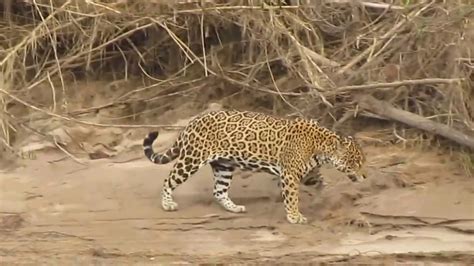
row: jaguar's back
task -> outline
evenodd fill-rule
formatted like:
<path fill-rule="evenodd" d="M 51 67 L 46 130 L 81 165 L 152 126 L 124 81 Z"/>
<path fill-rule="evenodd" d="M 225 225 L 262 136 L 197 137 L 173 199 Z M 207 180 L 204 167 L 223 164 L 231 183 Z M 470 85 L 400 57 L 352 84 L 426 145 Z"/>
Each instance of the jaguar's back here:
<path fill-rule="evenodd" d="M 291 124 L 290 120 L 278 118 L 253 112 L 223 111 L 214 111 L 192 120 L 178 138 L 178 145 L 188 153 L 193 153 L 186 156 L 205 161 L 219 158 L 222 159 L 237 160 L 235 163 L 243 163 L 247 162 L 253 164 L 258 162 L 265 163 L 276 163 Z"/>

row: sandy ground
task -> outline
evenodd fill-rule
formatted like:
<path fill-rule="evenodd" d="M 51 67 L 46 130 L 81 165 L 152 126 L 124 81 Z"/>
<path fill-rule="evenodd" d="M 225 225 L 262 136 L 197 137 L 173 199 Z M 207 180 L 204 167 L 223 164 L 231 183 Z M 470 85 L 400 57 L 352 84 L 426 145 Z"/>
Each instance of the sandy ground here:
<path fill-rule="evenodd" d="M 22 167 L 0 173 L 1 188 L 0 199 L 0 260 L 3 265 L 24 264 L 91 265 L 197 263 L 273 263 L 296 262 L 383 263 L 387 264 L 420 262 L 451 263 L 462 265 L 474 265 L 474 178 L 466 176 L 459 166 L 442 155 L 431 152 L 419 152 L 388 148 L 366 147 L 371 166 L 370 179 L 361 184 L 354 184 L 333 169 L 322 169 L 328 185 L 320 189 L 304 187 L 301 193 L 301 210 L 309 219 L 308 225 L 291 225 L 286 222 L 275 179 L 265 174 L 256 174 L 249 177 L 240 173 L 235 176 L 231 194 L 235 203 L 247 205 L 247 214 L 232 214 L 224 211 L 212 198 L 212 180 L 210 168 L 206 166 L 176 191 L 175 198 L 181 208 L 176 212 L 164 212 L 160 207 L 160 189 L 171 165 L 157 166 L 147 161 L 138 147 L 111 159 L 90 160 L 84 166 L 58 152 L 36 154 L 36 159 L 25 161 Z M 171 142 L 160 135 L 159 140 L 164 147 Z"/>

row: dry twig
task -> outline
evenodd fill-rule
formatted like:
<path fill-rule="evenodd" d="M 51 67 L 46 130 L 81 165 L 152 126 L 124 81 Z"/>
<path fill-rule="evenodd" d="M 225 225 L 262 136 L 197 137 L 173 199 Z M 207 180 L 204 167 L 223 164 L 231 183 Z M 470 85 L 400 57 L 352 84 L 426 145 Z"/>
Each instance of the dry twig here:
<path fill-rule="evenodd" d="M 459 78 L 446 79 L 440 78 L 426 78 L 428 79 L 406 80 L 393 82 L 358 85 L 344 86 L 337 88 L 333 93 L 338 93 L 357 90 L 371 89 L 384 88 L 394 88 L 402 86 L 429 84 L 452 84 L 461 82 L 465 79 Z"/>

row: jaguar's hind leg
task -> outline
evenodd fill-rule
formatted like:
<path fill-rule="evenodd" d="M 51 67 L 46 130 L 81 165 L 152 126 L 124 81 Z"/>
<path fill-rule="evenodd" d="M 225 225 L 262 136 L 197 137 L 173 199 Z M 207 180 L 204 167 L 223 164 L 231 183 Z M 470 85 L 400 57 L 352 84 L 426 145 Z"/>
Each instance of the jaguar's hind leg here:
<path fill-rule="evenodd" d="M 172 193 L 179 185 L 183 183 L 200 168 L 204 164 L 198 163 L 192 160 L 182 159 L 180 158 L 175 164 L 168 177 L 164 181 L 162 193 L 162 208 L 166 211 L 174 211 L 178 209 L 178 205 L 173 199 Z"/>
<path fill-rule="evenodd" d="M 225 209 L 230 212 L 237 213 L 245 212 L 246 210 L 245 206 L 241 205 L 236 205 L 230 198 L 228 194 L 230 187 L 233 175 L 234 167 L 230 164 L 223 161 L 214 161 L 210 163 L 214 176 L 214 185 L 213 194 L 218 203 Z"/>

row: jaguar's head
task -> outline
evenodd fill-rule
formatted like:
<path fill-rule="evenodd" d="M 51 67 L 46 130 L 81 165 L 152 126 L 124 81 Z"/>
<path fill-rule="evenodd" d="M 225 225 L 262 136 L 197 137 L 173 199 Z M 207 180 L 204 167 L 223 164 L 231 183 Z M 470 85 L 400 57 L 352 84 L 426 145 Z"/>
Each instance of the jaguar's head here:
<path fill-rule="evenodd" d="M 361 148 L 354 138 L 350 137 L 338 136 L 336 144 L 337 147 L 334 153 L 330 158 L 331 162 L 336 169 L 346 174 L 351 181 L 356 182 L 361 182 L 367 178 L 365 166 L 366 162 L 365 154 L 363 152 Z"/>

